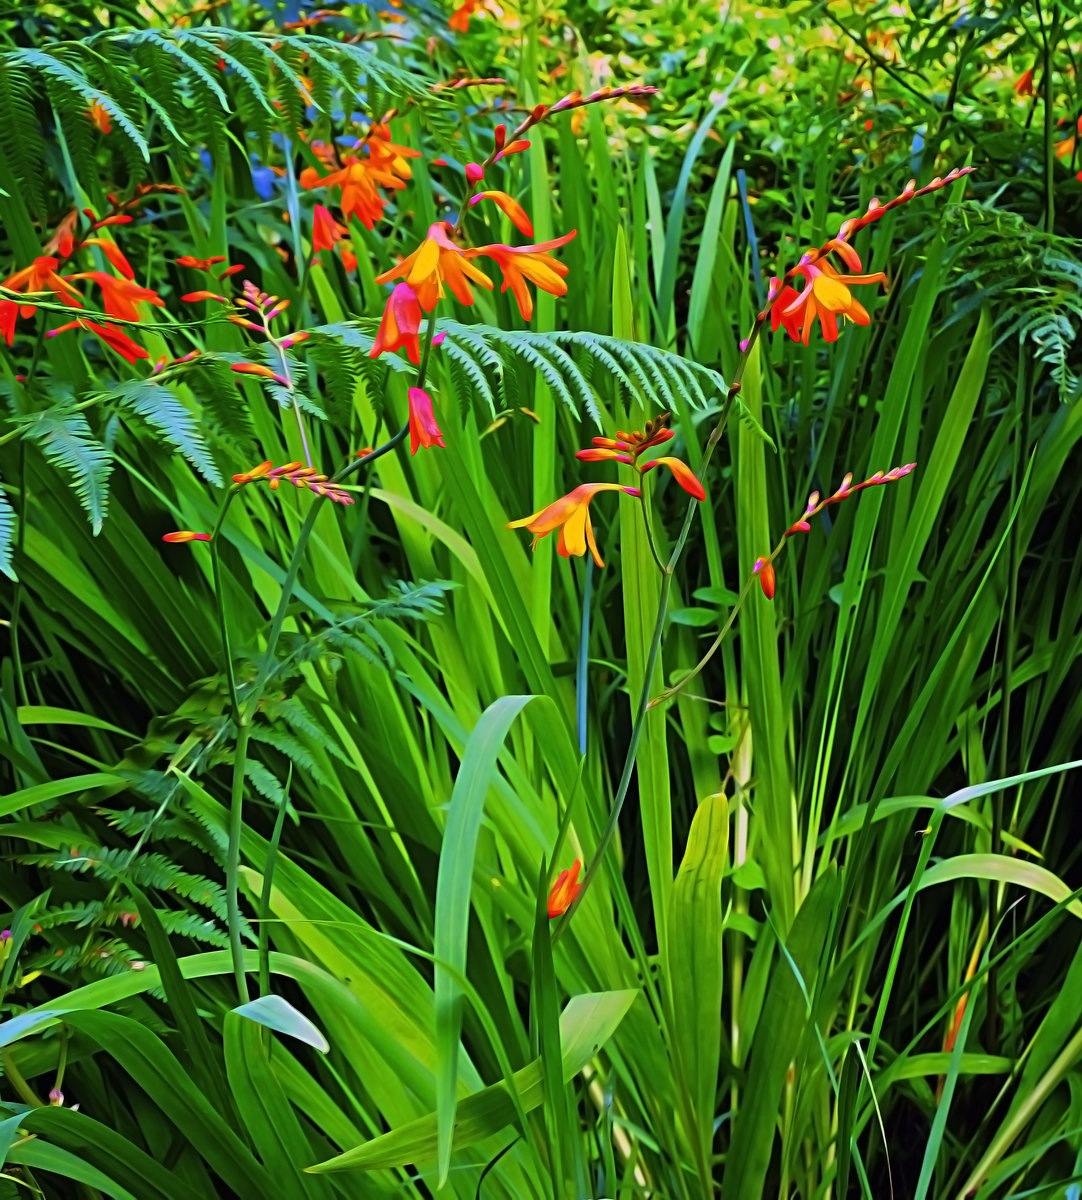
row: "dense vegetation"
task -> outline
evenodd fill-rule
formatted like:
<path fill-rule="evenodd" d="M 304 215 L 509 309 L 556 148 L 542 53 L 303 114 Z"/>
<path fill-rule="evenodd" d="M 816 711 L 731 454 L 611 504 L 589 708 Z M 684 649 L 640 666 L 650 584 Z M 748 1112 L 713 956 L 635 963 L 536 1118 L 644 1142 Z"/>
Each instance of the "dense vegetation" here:
<path fill-rule="evenodd" d="M 1072 4 L 811 3 L 780 7 L 596 0 L 386 0 L 387 8 L 296 0 L 27 4 L 0 11 L 0 840 L 1 1198 L 646 1197 L 1077 1197 L 1082 1180 L 1082 846 L 1076 769 L 1082 717 L 1079 440 L 1082 435 L 1079 21 Z"/>

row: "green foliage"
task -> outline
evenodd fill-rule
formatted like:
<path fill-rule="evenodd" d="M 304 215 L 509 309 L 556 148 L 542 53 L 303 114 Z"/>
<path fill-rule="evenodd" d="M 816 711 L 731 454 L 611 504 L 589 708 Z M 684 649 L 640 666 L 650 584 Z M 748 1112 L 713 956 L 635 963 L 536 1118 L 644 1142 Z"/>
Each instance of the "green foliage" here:
<path fill-rule="evenodd" d="M 100 533 L 107 512 L 109 479 L 113 468 L 112 455 L 94 436 L 86 417 L 81 413 L 61 405 L 53 409 L 18 419 L 28 441 L 38 446 L 48 461 L 70 475 L 73 491 L 89 518 L 94 534 Z"/>
<path fill-rule="evenodd" d="M 479 7 L 462 33 L 431 3 L 404 5 L 400 23 L 358 4 L 286 29 L 287 5 L 156 8 L 77 1 L 0 15 L 0 258 L 5 279 L 45 254 L 61 222 L 85 207 L 135 218 L 103 229 L 166 304 L 123 328 L 150 356 L 127 365 L 89 336 L 43 337 L 73 314 L 47 292 L 0 350 L 0 629 L 0 878 L 11 938 L 0 939 L 1 1141 L 25 1188 L 52 1200 L 83 1190 L 136 1200 L 263 1196 L 634 1197 L 1059 1194 L 1079 1173 L 1079 854 L 1070 801 L 1082 708 L 1082 566 L 1076 553 L 1080 306 L 1076 168 L 1078 15 L 1064 4 L 961 15 L 935 4 L 767 9 L 688 3 Z M 522 200 L 542 241 L 568 231 L 566 295 L 540 293 L 527 330 L 506 293 L 479 291 L 471 308 L 443 295 L 425 378 L 445 445 L 409 453 L 406 389 L 421 382 L 405 353 L 369 356 L 387 292 L 373 280 L 445 219 L 462 248 L 518 239 L 495 205 L 465 206 L 462 174 L 541 101 L 641 81 L 662 90 L 558 111 L 528 130 L 529 149 L 486 166 L 485 186 Z M 853 239 L 867 271 L 886 271 L 890 292 L 854 284 L 871 321 L 805 347 L 766 326 L 747 364 L 739 355 L 771 278 L 869 204 L 970 160 L 978 171 L 950 189 L 895 207 Z M 584 481 L 638 481 L 625 463 L 580 464 L 581 427 L 640 429 L 662 412 L 708 492 L 704 505 L 652 472 L 645 503 L 604 492 L 590 510 L 604 571 L 503 528 Z M 340 211 L 340 188 L 303 189 L 299 175 L 395 106 L 391 138 L 420 150 L 371 231 L 355 218 L 339 247 L 313 254 L 313 201 Z M 195 287 L 238 297 L 241 279 L 178 265 L 181 256 L 222 257 L 284 303 L 273 336 L 310 333 L 285 349 L 179 300 Z M 820 491 L 911 461 L 914 474 L 830 506 L 779 551 L 772 602 L 750 570 Z M 301 462 L 351 488 L 349 507 L 263 480 L 228 490 L 229 477 L 263 462 Z M 548 920 L 547 888 L 577 858 L 589 883 L 569 916 Z M 109 268 L 93 246 L 65 258 L 62 274 Z M 165 530 L 215 531 L 214 541 L 162 546 Z M 264 363 L 291 382 L 236 374 L 239 362 Z M 103 135 L 86 112 L 99 99 L 113 124 Z M 358 449 L 402 439 L 357 469 Z M 1037 97 L 1013 90 L 1032 66 Z"/>

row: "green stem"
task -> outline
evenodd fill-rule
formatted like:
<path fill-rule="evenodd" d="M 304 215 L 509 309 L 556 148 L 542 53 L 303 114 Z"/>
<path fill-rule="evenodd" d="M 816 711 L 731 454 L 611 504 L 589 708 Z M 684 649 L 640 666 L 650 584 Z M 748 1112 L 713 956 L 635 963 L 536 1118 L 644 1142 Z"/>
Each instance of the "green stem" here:
<path fill-rule="evenodd" d="M 673 574 L 684 549 L 699 501 L 690 499 L 682 528 L 667 563 L 661 566 L 662 580 L 656 617 L 627 753 L 608 819 L 597 846 L 591 867 L 583 879 L 579 892 L 553 931 L 553 941 L 557 941 L 585 896 L 616 830 L 620 814 L 627 795 L 650 704 L 649 693 L 660 650 Z M 698 472 L 699 480 L 704 478 L 714 451 L 721 437 L 737 395 L 741 389 L 744 370 L 768 313 L 768 309 L 757 315 L 752 332 L 743 351 L 735 374 L 729 386 L 719 419 L 711 433 Z"/>
<path fill-rule="evenodd" d="M 215 584 L 230 691 L 237 732 L 234 757 L 226 867 L 227 914 L 231 954 L 240 1002 L 248 1000 L 239 903 L 239 876 L 243 819 L 243 800 L 246 758 L 252 720 L 267 681 L 273 670 L 274 656 L 299 573 L 300 564 L 319 512 L 320 497 L 316 497 L 299 532 L 288 566 L 277 608 L 273 616 L 262 667 L 242 707 L 237 697 L 221 590 L 220 570 L 215 550 L 216 538 L 234 489 L 227 500 L 212 539 Z M 387 443 L 361 458 L 342 467 L 332 478 L 331 482 L 338 482 L 387 453 L 403 442 L 409 431 L 408 421 Z M 435 325 L 435 313 L 429 316 L 416 386 L 422 387 L 426 377 Z"/>
<path fill-rule="evenodd" d="M 238 718 L 240 710 L 239 706 L 228 625 L 225 609 L 223 583 L 219 549 L 219 536 L 230 505 L 241 485 L 233 485 L 226 494 L 215 526 L 211 534 L 210 551 L 215 602 L 218 619 L 231 705 L 234 719 Z"/>
<path fill-rule="evenodd" d="M 655 562 L 659 570 L 664 574 L 666 568 L 658 552 L 651 525 L 647 493 L 648 487 L 645 475 L 642 479 L 639 497 L 642 509 L 648 544 Z"/>
<path fill-rule="evenodd" d="M 239 1003 L 244 1004 L 249 999 L 244 964 L 244 953 L 239 896 L 240 855 L 243 830 L 243 808 L 246 760 L 251 726 L 246 717 L 241 716 L 237 721 L 233 763 L 233 773 L 230 804 L 226 866 L 226 890 L 228 934 Z"/>
<path fill-rule="evenodd" d="M 290 763 L 287 779 L 274 824 L 265 862 L 259 908 L 258 949 L 260 996 L 270 994 L 270 963 L 269 928 L 274 871 L 283 827 L 292 776 L 292 763 Z"/>

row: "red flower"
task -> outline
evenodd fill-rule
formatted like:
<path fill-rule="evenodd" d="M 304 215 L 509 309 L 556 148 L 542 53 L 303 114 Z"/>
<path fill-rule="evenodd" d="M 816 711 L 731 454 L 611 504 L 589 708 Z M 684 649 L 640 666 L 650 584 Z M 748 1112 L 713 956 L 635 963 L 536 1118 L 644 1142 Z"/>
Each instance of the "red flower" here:
<path fill-rule="evenodd" d="M 196 532 L 184 530 L 175 532 L 168 533 L 162 537 L 162 541 L 170 543 L 185 543 L 193 541 L 210 541 L 212 539 L 210 534 Z"/>
<path fill-rule="evenodd" d="M 758 574 L 763 591 L 768 600 L 774 598 L 776 585 L 776 576 L 774 567 L 770 561 L 763 558 L 758 558 L 753 567 L 753 571 Z"/>
<path fill-rule="evenodd" d="M 675 457 L 663 456 L 646 463 L 639 461 L 646 451 L 663 444 L 676 436 L 665 425 L 669 414 L 647 421 L 645 434 L 640 431 L 629 432 L 617 431 L 616 438 L 596 437 L 592 439 L 592 448 L 575 452 L 579 461 L 614 461 L 633 466 L 641 475 L 659 465 L 667 466 L 681 488 L 700 502 L 705 499 L 705 491 L 701 482 L 688 465 Z"/>
<path fill-rule="evenodd" d="M 412 386 L 409 390 L 409 427 L 411 439 L 411 455 L 415 455 L 420 447 L 428 448 L 434 446 L 445 447 L 441 432 L 436 422 L 431 399 L 425 391 Z"/>
<path fill-rule="evenodd" d="M 60 260 L 47 256 L 38 256 L 30 266 L 8 277 L 3 286 L 13 292 L 35 293 L 49 290 L 68 307 L 83 308 L 82 299 L 78 291 L 70 284 L 69 277 L 57 275 L 56 270 Z M 9 300 L 0 300 L 0 329 L 9 347 L 13 340 L 16 315 L 27 318 L 33 315 L 37 308 L 32 304 L 21 305 Z"/>
<path fill-rule="evenodd" d="M 91 271 L 72 275 L 72 279 L 86 279 L 98 284 L 102 292 L 102 304 L 108 314 L 134 322 L 140 319 L 136 305 L 145 302 L 164 307 L 165 302 L 154 290 L 141 287 L 126 279 L 121 279 L 100 271 Z"/>
<path fill-rule="evenodd" d="M 578 881 L 582 861 L 576 858 L 571 869 L 561 871 L 548 897 L 547 910 L 549 918 L 554 918 L 562 915 L 571 905 L 581 890 L 581 885 Z"/>
<path fill-rule="evenodd" d="M 209 272 L 212 266 L 219 263 L 227 261 L 225 256 L 214 256 L 204 259 L 200 259 L 189 255 L 185 255 L 175 260 L 178 265 L 201 271 Z"/>
<path fill-rule="evenodd" d="M 1034 70 L 1031 68 L 1025 71 L 1019 78 L 1014 85 L 1014 90 L 1017 95 L 1032 97 L 1036 95 L 1034 84 Z"/>
<path fill-rule="evenodd" d="M 326 249 L 332 249 L 337 241 L 343 236 L 344 230 L 326 207 L 316 204 L 314 210 L 314 219 L 312 245 L 314 253 Z"/>
<path fill-rule="evenodd" d="M 406 283 L 400 283 L 393 290 L 387 302 L 376 338 L 369 356 L 374 359 L 385 351 L 395 351 L 404 346 L 411 364 L 420 365 L 419 333 L 423 314 L 413 289 Z"/>
<path fill-rule="evenodd" d="M 116 352 L 132 364 L 139 359 L 149 358 L 149 353 L 135 342 L 119 328 L 110 324 L 100 324 L 85 318 L 79 318 L 46 333 L 46 337 L 54 337 L 73 328 L 80 328 L 91 331 Z"/>

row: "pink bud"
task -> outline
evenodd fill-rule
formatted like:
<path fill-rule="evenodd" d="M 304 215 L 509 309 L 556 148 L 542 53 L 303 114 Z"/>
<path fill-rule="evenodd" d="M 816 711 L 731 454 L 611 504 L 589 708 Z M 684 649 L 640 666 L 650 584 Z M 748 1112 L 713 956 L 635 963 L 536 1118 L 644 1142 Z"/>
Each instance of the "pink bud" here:
<path fill-rule="evenodd" d="M 468 163 L 465 167 L 465 172 L 467 180 L 471 183 L 477 183 L 483 179 L 483 169 L 478 163 Z"/>
<path fill-rule="evenodd" d="M 748 348 L 750 343 L 750 339 L 746 338 L 742 338 L 739 343 L 739 349 L 741 353 L 746 352 Z"/>

